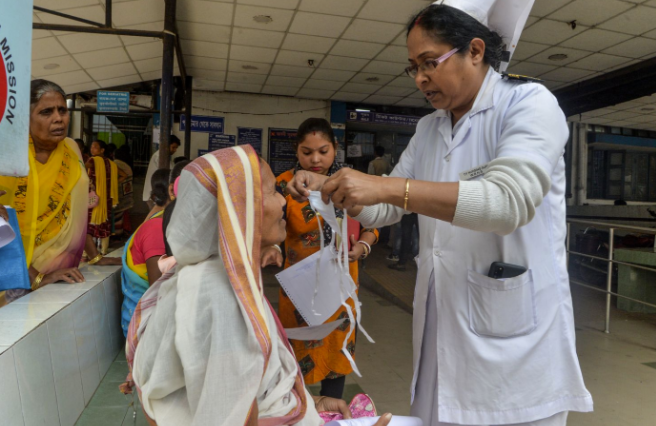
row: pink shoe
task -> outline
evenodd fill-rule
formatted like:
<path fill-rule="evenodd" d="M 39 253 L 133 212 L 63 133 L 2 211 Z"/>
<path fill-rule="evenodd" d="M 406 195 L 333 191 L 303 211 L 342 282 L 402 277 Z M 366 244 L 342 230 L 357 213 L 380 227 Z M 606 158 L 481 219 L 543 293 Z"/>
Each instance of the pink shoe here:
<path fill-rule="evenodd" d="M 377 416 L 375 406 L 373 401 L 367 394 L 359 394 L 354 397 L 349 406 L 354 419 Z M 333 412 L 320 412 L 319 414 L 322 420 L 326 423 L 337 420 L 343 420 L 343 416 L 341 413 Z"/>

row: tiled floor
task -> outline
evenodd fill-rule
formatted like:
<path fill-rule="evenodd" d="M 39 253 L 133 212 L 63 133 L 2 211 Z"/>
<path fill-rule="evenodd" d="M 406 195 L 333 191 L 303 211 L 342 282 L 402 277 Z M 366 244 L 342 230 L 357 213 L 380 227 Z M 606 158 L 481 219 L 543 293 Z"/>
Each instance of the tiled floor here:
<path fill-rule="evenodd" d="M 630 314 L 612 308 L 611 334 L 603 333 L 605 297 L 595 292 L 575 286 L 573 293 L 577 332 L 578 352 L 586 383 L 595 401 L 595 413 L 571 413 L 568 424 L 572 426 L 656 426 L 656 315 Z M 379 257 L 369 258 L 361 281 L 381 288 L 376 291 L 386 295 L 388 300 L 364 288 L 360 291 L 363 304 L 363 325 L 377 343 L 372 345 L 362 338 L 357 342 L 356 359 L 363 377 L 352 374 L 347 378 L 345 398 L 350 399 L 354 394 L 364 391 L 374 399 L 379 412 L 389 411 L 401 415 L 409 414 L 409 384 L 412 376 L 411 355 L 411 335 L 412 317 L 406 310 L 412 303 L 411 291 L 417 269 L 410 265 L 406 273 L 387 269 L 382 252 Z M 126 398 L 118 392 L 118 386 L 128 371 L 121 352 L 77 425 L 109 426 L 146 425 L 137 400 L 136 417 L 130 405 L 133 401 L 131 397 Z M 275 308 L 278 297 L 277 285 L 271 269 L 265 278 L 265 289 Z M 318 386 L 309 386 L 313 393 L 318 393 Z"/>

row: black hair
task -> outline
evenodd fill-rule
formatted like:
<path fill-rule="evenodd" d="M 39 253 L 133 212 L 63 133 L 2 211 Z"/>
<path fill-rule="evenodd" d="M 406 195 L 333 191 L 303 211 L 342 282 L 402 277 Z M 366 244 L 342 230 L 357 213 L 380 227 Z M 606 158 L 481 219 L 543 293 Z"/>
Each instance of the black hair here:
<path fill-rule="evenodd" d="M 109 157 L 111 159 L 115 158 L 114 157 L 115 152 L 117 151 L 117 147 L 114 143 L 110 143 L 109 145 L 108 143 L 105 149 L 105 156 Z"/>
<path fill-rule="evenodd" d="M 66 95 L 64 91 L 60 86 L 53 82 L 47 80 L 41 79 L 36 79 L 31 81 L 30 96 L 30 105 L 32 109 L 39 102 L 43 95 L 49 92 L 56 92 L 62 95 L 65 101 L 66 99 Z"/>
<path fill-rule="evenodd" d="M 126 142 L 118 148 L 115 153 L 115 159 L 122 161 L 132 167 L 132 159 L 129 146 Z"/>
<path fill-rule="evenodd" d="M 298 147 L 304 140 L 307 135 L 314 132 L 318 132 L 323 134 L 331 143 L 336 144 L 335 139 L 334 133 L 330 124 L 328 121 L 322 118 L 308 118 L 299 126 L 295 143 L 295 149 L 298 149 Z"/>
<path fill-rule="evenodd" d="M 407 36 L 414 27 L 418 26 L 425 30 L 433 39 L 440 43 L 445 43 L 459 49 L 458 54 L 465 55 L 472 39 L 478 38 L 484 41 L 485 45 L 484 62 L 497 69 L 503 57 L 504 49 L 503 38 L 496 32 L 491 30 L 468 14 L 450 6 L 440 4 L 428 6 L 411 19 L 407 26 Z"/>
<path fill-rule="evenodd" d="M 382 146 L 381 145 L 377 145 L 374 149 L 375 154 L 377 157 L 381 157 L 384 156 L 385 152 L 385 148 Z"/>
<path fill-rule="evenodd" d="M 180 157 L 176 157 L 173 161 L 175 165 L 176 164 L 183 161 L 190 161 L 190 159 L 184 156 L 178 156 Z"/>
<path fill-rule="evenodd" d="M 80 149 L 82 154 L 86 154 L 88 150 L 85 143 L 83 139 L 79 138 L 74 139 L 74 140 L 78 145 L 78 146 Z"/>
<path fill-rule="evenodd" d="M 191 161 L 187 160 L 183 161 L 181 161 L 176 163 L 170 171 L 169 184 L 173 184 L 178 177 L 180 176 L 182 171 Z"/>
<path fill-rule="evenodd" d="M 170 198 L 168 190 L 170 170 L 168 169 L 160 169 L 155 171 L 151 178 L 151 199 L 156 205 L 161 207 L 165 205 Z"/>
<path fill-rule="evenodd" d="M 167 205 L 162 216 L 162 226 L 165 248 L 165 252 L 167 256 L 174 256 L 166 238 L 166 231 L 170 222 L 176 203 L 177 199 Z"/>
<path fill-rule="evenodd" d="M 169 145 L 174 144 L 182 145 L 180 140 L 177 136 L 173 135 L 170 135 L 169 144 Z"/>
<path fill-rule="evenodd" d="M 102 149 L 106 151 L 107 151 L 108 146 L 104 141 L 98 140 L 93 140 L 92 143 L 97 143 L 100 147 Z"/>

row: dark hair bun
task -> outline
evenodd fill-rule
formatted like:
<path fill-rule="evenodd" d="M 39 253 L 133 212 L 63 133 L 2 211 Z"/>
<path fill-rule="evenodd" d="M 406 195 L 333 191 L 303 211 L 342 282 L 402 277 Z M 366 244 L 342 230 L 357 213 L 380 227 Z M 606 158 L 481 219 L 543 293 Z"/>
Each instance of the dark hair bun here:
<path fill-rule="evenodd" d="M 170 170 L 168 169 L 159 169 L 152 175 L 151 182 L 151 199 L 156 205 L 161 207 L 165 205 L 169 199 L 169 194 L 168 190 Z"/>

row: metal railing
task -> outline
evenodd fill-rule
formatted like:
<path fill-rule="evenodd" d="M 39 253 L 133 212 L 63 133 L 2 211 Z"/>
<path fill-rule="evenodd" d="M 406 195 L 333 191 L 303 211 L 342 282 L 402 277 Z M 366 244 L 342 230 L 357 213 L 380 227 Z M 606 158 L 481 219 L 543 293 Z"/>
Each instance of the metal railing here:
<path fill-rule="evenodd" d="M 568 269 L 570 262 L 570 256 L 574 255 L 579 257 L 608 262 L 607 267 L 606 289 L 604 290 L 586 283 L 577 279 L 570 278 L 571 283 L 582 287 L 601 292 L 606 294 L 605 330 L 606 334 L 610 332 L 610 317 L 612 296 L 629 300 L 649 307 L 656 308 L 656 304 L 650 303 L 616 293 L 612 291 L 613 272 L 614 264 L 629 266 L 633 268 L 644 270 L 656 273 L 656 268 L 649 267 L 637 264 L 614 260 L 614 243 L 615 231 L 627 231 L 631 233 L 639 233 L 656 235 L 656 229 L 641 227 L 623 225 L 615 223 L 590 221 L 575 219 L 567 219 L 567 235 L 566 244 Z M 579 225 L 589 228 L 609 230 L 608 253 L 607 258 L 570 250 L 571 234 L 571 224 Z M 654 251 L 656 254 L 656 238 L 655 236 Z"/>

